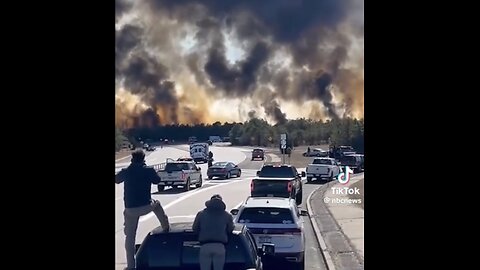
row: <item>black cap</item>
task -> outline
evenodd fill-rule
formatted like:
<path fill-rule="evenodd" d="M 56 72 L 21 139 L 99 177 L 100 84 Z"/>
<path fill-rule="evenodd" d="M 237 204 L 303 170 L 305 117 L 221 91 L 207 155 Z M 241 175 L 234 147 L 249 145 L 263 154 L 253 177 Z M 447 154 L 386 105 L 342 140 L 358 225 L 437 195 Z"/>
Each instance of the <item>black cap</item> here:
<path fill-rule="evenodd" d="M 222 200 L 224 199 L 220 196 L 222 195 L 216 194 L 212 196 L 211 199 L 212 200 L 216 199 L 221 200 Z"/>
<path fill-rule="evenodd" d="M 140 149 L 138 150 L 134 150 L 136 151 L 132 152 L 132 162 L 143 162 L 145 158 L 145 153 Z"/>

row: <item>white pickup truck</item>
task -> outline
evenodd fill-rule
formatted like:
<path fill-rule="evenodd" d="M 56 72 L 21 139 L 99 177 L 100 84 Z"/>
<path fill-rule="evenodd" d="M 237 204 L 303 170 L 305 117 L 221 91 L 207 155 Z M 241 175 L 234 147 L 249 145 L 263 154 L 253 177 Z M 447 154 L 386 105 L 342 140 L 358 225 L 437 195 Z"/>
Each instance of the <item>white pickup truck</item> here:
<path fill-rule="evenodd" d="M 163 165 L 155 168 L 162 181 L 157 185 L 159 192 L 164 190 L 166 186 L 171 186 L 177 188 L 181 185 L 185 191 L 190 190 L 190 186 L 194 184 L 198 188 L 202 186 L 202 179 L 201 168 L 196 166 L 195 162 L 189 161 L 174 161 L 169 162 L 165 163 L 160 165 Z"/>
<path fill-rule="evenodd" d="M 331 181 L 341 172 L 341 169 L 337 162 L 332 158 L 328 158 L 315 158 L 312 163 L 307 166 L 306 170 L 307 182 L 311 182 L 313 178 L 314 179 L 320 180 L 325 178 Z"/>

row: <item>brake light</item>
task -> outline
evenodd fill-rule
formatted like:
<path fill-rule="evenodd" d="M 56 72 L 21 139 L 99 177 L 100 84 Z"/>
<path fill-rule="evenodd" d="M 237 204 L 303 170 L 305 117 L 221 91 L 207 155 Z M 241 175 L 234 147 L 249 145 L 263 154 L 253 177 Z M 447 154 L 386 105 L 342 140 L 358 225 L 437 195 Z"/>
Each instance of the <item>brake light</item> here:
<path fill-rule="evenodd" d="M 288 182 L 287 189 L 289 193 L 292 192 L 292 183 L 290 182 Z"/>
<path fill-rule="evenodd" d="M 251 192 L 255 191 L 254 190 L 254 180 L 252 180 L 250 185 L 251 189 Z"/>
<path fill-rule="evenodd" d="M 182 177 L 181 175 L 182 178 L 180 179 L 184 180 L 185 180 L 185 179 L 187 175 L 185 172 L 182 172 Z"/>

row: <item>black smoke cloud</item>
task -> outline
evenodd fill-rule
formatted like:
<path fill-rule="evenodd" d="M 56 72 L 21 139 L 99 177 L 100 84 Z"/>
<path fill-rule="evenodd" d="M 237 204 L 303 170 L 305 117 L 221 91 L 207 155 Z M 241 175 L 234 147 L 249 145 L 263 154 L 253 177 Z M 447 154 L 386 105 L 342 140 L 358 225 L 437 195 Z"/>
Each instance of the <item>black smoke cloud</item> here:
<path fill-rule="evenodd" d="M 256 111 L 254 110 L 252 110 L 248 112 L 248 115 L 249 119 L 257 118 L 256 117 Z"/>
<path fill-rule="evenodd" d="M 328 117 L 338 117 L 331 90 L 333 84 L 339 84 L 338 72 L 348 59 L 348 50 L 351 40 L 340 30 L 340 24 L 346 21 L 354 3 L 352 0 L 339 1 L 335 0 L 261 0 L 230 1 L 220 0 L 148 0 L 150 7 L 154 12 L 169 14 L 177 20 L 195 25 L 198 29 L 196 38 L 200 44 L 206 44 L 209 40 L 213 40 L 208 51 L 205 64 L 200 64 L 200 57 L 192 57 L 188 62 L 188 66 L 195 75 L 198 83 L 205 85 L 208 80 L 217 90 L 230 97 L 246 97 L 256 91 L 259 82 L 272 84 L 279 98 L 286 100 L 292 100 L 300 104 L 306 100 L 313 99 L 322 103 Z M 228 31 L 232 30 L 243 43 L 249 44 L 248 56 L 244 60 L 231 65 L 227 62 L 224 41 L 220 33 L 222 27 Z M 285 48 L 293 57 L 293 67 L 300 69 L 307 67 L 299 76 L 291 75 L 287 70 L 266 65 L 278 47 Z M 283 115 L 278 104 L 264 103 L 268 106 L 267 111 L 281 121 Z M 340 91 L 349 101 L 355 93 L 344 87 L 337 87 L 334 91 Z M 201 20 L 187 12 L 196 8 L 202 16 Z M 350 80 L 343 76 L 341 80 Z M 349 85 L 347 82 L 340 85 Z"/>
<path fill-rule="evenodd" d="M 153 56 L 147 53 L 142 43 L 144 32 L 142 28 L 138 26 L 127 24 L 117 31 L 116 36 L 116 75 L 117 79 L 123 80 L 123 84 L 126 90 L 139 97 L 150 107 L 139 115 L 134 116 L 134 125 L 147 126 L 154 126 L 166 122 L 178 123 L 178 118 L 176 111 L 178 107 L 178 102 L 175 91 L 175 82 L 169 80 L 168 69 L 157 59 Z M 163 120 L 158 114 L 158 110 L 164 110 Z"/>
<path fill-rule="evenodd" d="M 223 90 L 228 96 L 243 97 L 252 92 L 255 88 L 257 77 L 257 73 L 263 64 L 267 61 L 269 54 L 268 44 L 261 42 L 255 44 L 247 58 L 243 61 L 237 62 L 233 67 L 229 67 L 229 65 L 225 55 L 225 48 L 223 43 L 217 43 L 212 47 L 208 56 L 208 59 L 204 67 L 205 71 L 208 75 L 210 82 L 218 88 Z"/>
<path fill-rule="evenodd" d="M 152 109 L 146 114 L 150 120 L 160 122 L 169 121 L 179 121 L 176 114 L 179 103 L 175 94 L 175 83 L 170 79 L 169 70 L 176 72 L 172 67 L 168 68 L 146 51 L 145 45 L 146 33 L 157 36 L 150 40 L 161 44 L 150 44 L 160 49 L 162 54 L 169 56 L 168 50 L 180 50 L 180 46 L 165 47 L 161 43 L 170 38 L 160 30 L 155 31 L 156 27 L 170 27 L 168 33 L 181 33 L 180 26 L 186 26 L 196 32 L 194 36 L 198 47 L 182 59 L 169 62 L 191 71 L 197 83 L 203 86 L 211 96 L 225 96 L 233 98 L 248 97 L 263 91 L 263 86 L 270 85 L 274 91 L 272 95 L 269 89 L 260 101 L 266 114 L 280 124 L 286 120 L 286 116 L 280 108 L 278 99 L 296 102 L 300 105 L 307 100 L 317 100 L 321 102 L 325 111 L 320 114 L 332 118 L 339 117 L 333 95 L 339 92 L 346 102 L 345 106 L 359 106 L 363 102 L 354 102 L 356 93 L 352 90 L 360 81 L 363 85 L 363 78 L 358 81 L 359 73 L 355 70 L 341 71 L 349 56 L 350 40 L 340 26 L 348 19 L 353 0 L 251 0 L 237 1 L 215 0 L 144 0 L 135 6 L 145 13 L 140 17 L 156 24 L 142 24 L 145 26 L 126 25 L 117 32 L 116 46 L 117 76 L 124 84 L 128 91 L 138 95 Z M 234 63 L 227 61 L 225 39 L 222 33 L 228 32 L 238 39 L 246 53 L 246 57 Z M 271 59 L 279 49 L 292 57 L 291 66 L 272 65 Z M 116 0 L 116 19 L 128 12 L 133 6 L 123 1 Z M 179 110 L 188 117 L 194 119 L 193 110 Z M 363 23 L 356 29 L 354 34 L 364 36 L 358 29 L 363 29 Z M 165 110 L 165 115 L 154 114 L 159 110 Z M 245 111 L 241 114 L 251 117 L 251 113 Z M 178 55 L 178 51 L 169 55 Z"/>

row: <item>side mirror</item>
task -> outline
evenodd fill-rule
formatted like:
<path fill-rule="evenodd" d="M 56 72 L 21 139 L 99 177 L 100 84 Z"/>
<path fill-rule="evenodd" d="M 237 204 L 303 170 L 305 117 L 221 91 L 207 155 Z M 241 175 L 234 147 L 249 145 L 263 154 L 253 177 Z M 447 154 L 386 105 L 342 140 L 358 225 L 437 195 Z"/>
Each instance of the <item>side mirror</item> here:
<path fill-rule="evenodd" d="M 229 212 L 233 215 L 237 215 L 239 211 L 238 209 L 233 209 Z"/>
<path fill-rule="evenodd" d="M 137 253 L 141 245 L 140 244 L 136 244 L 135 247 L 135 255 Z"/>
<path fill-rule="evenodd" d="M 274 244 L 268 243 L 264 243 L 261 248 L 258 248 L 258 252 L 261 257 L 266 256 L 274 256 L 275 252 L 275 248 Z"/>
<path fill-rule="evenodd" d="M 260 175 L 260 171 L 257 171 L 256 174 L 258 177 Z"/>
<path fill-rule="evenodd" d="M 301 174 L 302 177 L 306 177 L 306 175 L 305 171 L 302 171 Z"/>
<path fill-rule="evenodd" d="M 300 215 L 303 216 L 308 216 L 308 211 L 303 209 L 300 210 Z"/>

